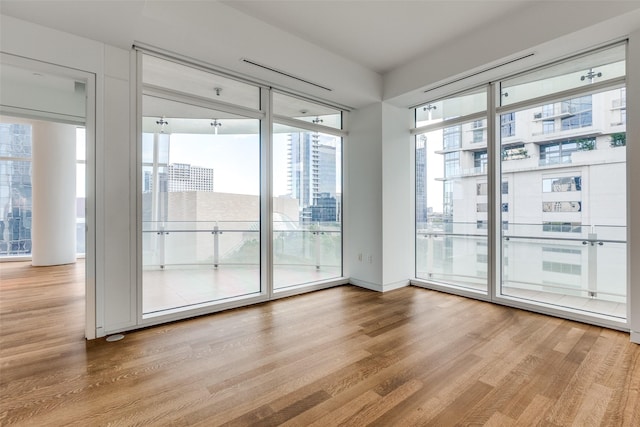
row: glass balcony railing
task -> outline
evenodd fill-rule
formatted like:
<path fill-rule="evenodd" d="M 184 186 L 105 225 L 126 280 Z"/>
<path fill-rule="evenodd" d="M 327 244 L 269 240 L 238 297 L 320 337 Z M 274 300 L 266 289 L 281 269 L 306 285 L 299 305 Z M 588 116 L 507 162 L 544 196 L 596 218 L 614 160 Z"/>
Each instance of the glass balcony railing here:
<path fill-rule="evenodd" d="M 216 269 L 226 266 L 245 266 L 259 267 L 260 263 L 259 222 L 218 222 L 143 222 L 143 265 L 146 270 L 200 266 Z M 341 225 L 337 222 L 315 222 L 303 223 L 284 221 L 274 223 L 273 248 L 274 282 L 276 289 L 300 284 L 342 276 L 342 252 Z M 307 277 L 302 273 L 311 273 Z"/>
<path fill-rule="evenodd" d="M 171 222 L 143 222 L 143 268 L 148 269 L 158 268 L 163 269 L 168 266 L 184 266 L 188 265 L 209 266 L 217 269 L 220 265 L 251 265 L 258 266 L 260 262 L 259 223 L 250 221 L 246 222 L 191 222 L 173 221 Z"/>
<path fill-rule="evenodd" d="M 583 226 L 570 232 L 545 231 L 544 224 L 504 224 L 501 249 L 502 283 L 498 294 L 507 296 L 620 318 L 626 318 L 626 283 L 627 257 L 626 226 Z M 432 224 L 419 224 L 416 240 L 416 277 L 435 282 L 469 288 L 486 292 L 488 263 L 487 236 L 475 228 L 484 224 L 464 223 L 452 223 Z"/>
<path fill-rule="evenodd" d="M 274 288 L 280 289 L 321 280 L 342 277 L 342 249 L 341 226 L 339 222 L 310 222 L 306 223 L 280 222 L 276 221 L 273 225 L 274 229 L 273 244 Z"/>

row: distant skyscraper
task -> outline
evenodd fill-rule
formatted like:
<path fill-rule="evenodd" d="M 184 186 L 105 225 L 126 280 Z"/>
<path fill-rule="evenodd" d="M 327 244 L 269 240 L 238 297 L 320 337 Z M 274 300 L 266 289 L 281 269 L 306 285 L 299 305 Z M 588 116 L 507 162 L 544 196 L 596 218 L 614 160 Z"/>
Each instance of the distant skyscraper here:
<path fill-rule="evenodd" d="M 2 123 L 0 127 L 0 158 L 8 159 L 0 162 L 0 254 L 8 255 L 29 254 L 31 250 L 31 220 L 32 198 L 31 169 L 32 146 L 31 139 L 31 126 L 23 124 L 14 124 Z"/>
<path fill-rule="evenodd" d="M 333 137 L 310 132 L 290 133 L 289 138 L 288 182 L 290 195 L 299 200 L 300 217 L 304 217 L 305 208 L 312 206 L 319 200 L 333 197 L 335 200 L 336 192 L 336 149 Z"/>
<path fill-rule="evenodd" d="M 417 142 L 415 158 L 416 167 L 415 171 L 416 185 L 415 191 L 416 193 L 415 197 L 416 203 L 416 222 L 422 223 L 427 221 L 428 208 L 427 205 L 427 194 L 426 190 L 427 186 L 426 163 L 426 137 L 422 140 L 418 140 Z"/>

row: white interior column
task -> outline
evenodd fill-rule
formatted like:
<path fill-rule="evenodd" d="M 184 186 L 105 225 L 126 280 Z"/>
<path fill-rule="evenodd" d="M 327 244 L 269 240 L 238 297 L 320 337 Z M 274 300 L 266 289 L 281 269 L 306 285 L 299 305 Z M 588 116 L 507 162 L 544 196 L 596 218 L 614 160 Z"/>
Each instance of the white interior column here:
<path fill-rule="evenodd" d="M 75 126 L 50 122 L 34 121 L 32 129 L 32 196 L 33 200 L 32 213 L 32 266 L 42 266 L 68 264 L 76 261 L 76 141 Z"/>

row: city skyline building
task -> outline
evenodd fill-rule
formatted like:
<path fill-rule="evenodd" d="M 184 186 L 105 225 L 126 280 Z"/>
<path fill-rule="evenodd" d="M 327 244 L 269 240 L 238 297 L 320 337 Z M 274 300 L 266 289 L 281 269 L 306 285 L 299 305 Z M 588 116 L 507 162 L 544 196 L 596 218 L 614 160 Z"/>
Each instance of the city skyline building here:
<path fill-rule="evenodd" d="M 592 298 L 597 296 L 613 303 L 625 303 L 626 270 L 614 267 L 626 256 L 626 91 L 624 87 L 583 95 L 500 115 L 498 173 L 500 180 L 498 213 L 501 217 L 501 263 L 504 292 L 512 292 L 513 287 L 530 291 L 555 293 Z M 453 280 L 475 289 L 486 288 L 488 258 L 487 237 L 489 214 L 488 149 L 487 120 L 481 119 L 442 128 L 416 137 L 416 220 L 418 231 L 418 248 L 417 274 L 435 280 Z"/>
<path fill-rule="evenodd" d="M 313 221 L 313 217 L 322 218 L 326 221 L 336 221 L 337 217 L 336 196 L 336 149 L 334 137 L 313 132 L 298 132 L 289 134 L 288 139 L 288 155 L 287 164 L 289 196 L 299 200 L 299 211 L 300 219 L 304 221 Z M 334 205 L 330 207 L 328 201 L 333 197 Z M 327 212 L 319 213 L 321 209 Z M 315 210 L 309 207 L 316 206 Z"/>
<path fill-rule="evenodd" d="M 30 125 L 17 123 L 0 123 L 0 255 L 27 255 L 31 253 L 31 226 L 32 204 L 31 165 L 32 149 L 31 136 L 32 130 Z"/>

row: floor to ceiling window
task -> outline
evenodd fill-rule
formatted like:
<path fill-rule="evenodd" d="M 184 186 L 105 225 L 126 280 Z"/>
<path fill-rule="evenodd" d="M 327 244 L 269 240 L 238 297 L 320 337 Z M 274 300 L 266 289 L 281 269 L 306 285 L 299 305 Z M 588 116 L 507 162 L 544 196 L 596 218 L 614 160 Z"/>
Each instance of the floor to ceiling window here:
<path fill-rule="evenodd" d="M 162 315 L 189 315 L 190 310 L 206 310 L 210 307 L 235 306 L 268 299 L 278 292 L 296 292 L 297 288 L 326 284 L 342 278 L 342 111 L 320 103 L 285 94 L 200 67 L 156 55 L 140 52 L 142 95 L 141 137 L 139 151 L 139 207 L 141 262 L 142 316 L 153 321 Z M 271 125 L 266 117 L 273 117 Z"/>
<path fill-rule="evenodd" d="M 143 314 L 148 315 L 259 294 L 261 290 L 260 269 L 261 264 L 260 233 L 260 88 L 175 63 L 146 55 L 143 59 L 143 93 L 142 104 L 141 189 Z"/>
<path fill-rule="evenodd" d="M 615 324 L 626 321 L 627 254 L 626 235 L 626 132 L 625 45 L 620 44 L 524 73 L 487 85 L 495 103 L 485 98 L 480 101 L 484 106 L 495 105 L 488 113 L 493 123 L 458 112 L 449 115 L 452 126 L 447 125 L 446 104 L 455 97 L 423 104 L 415 109 L 416 161 L 416 279 L 425 286 L 476 288 L 487 276 L 491 261 L 495 259 L 494 281 L 490 281 L 488 298 L 507 304 L 555 310 Z M 487 230 L 495 230 L 495 234 L 486 237 Z M 462 135 L 460 144 L 455 136 Z"/>
<path fill-rule="evenodd" d="M 274 290 L 282 290 L 342 277 L 342 114 L 340 110 L 279 93 L 273 93 L 274 126 L 273 139 L 273 276 Z"/>
<path fill-rule="evenodd" d="M 416 256 L 416 277 L 447 286 L 456 286 L 486 293 L 487 289 L 487 130 L 486 109 L 487 89 L 483 87 L 468 93 L 425 104 L 416 108 L 415 155 Z"/>
<path fill-rule="evenodd" d="M 511 136 L 502 136 L 500 142 L 502 149 L 500 172 L 502 181 L 509 183 L 511 191 L 501 195 L 508 226 L 502 230 L 501 247 L 501 285 L 497 293 L 501 296 L 517 298 L 624 319 L 626 315 L 626 164 L 624 63 L 625 45 L 614 47 L 503 81 L 500 90 L 503 95 L 498 110 L 499 115 L 514 117 L 515 133 Z M 515 145 L 519 147 L 517 158 L 512 155 Z"/>

